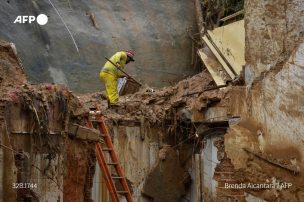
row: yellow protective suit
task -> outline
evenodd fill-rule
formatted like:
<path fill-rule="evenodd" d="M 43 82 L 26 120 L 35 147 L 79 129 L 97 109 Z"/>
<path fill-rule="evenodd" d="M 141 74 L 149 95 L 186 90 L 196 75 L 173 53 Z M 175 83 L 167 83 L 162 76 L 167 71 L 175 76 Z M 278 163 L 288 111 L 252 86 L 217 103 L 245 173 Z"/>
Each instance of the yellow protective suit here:
<path fill-rule="evenodd" d="M 110 103 L 111 104 L 115 104 L 118 102 L 119 98 L 117 87 L 117 82 L 118 78 L 122 77 L 125 75 L 120 71 L 112 64 L 108 61 L 107 61 L 104 66 L 100 72 L 100 77 L 103 82 L 105 86 L 108 99 Z M 126 64 L 127 58 L 127 54 L 124 52 L 116 52 L 110 59 L 112 62 L 121 68 L 124 68 Z"/>

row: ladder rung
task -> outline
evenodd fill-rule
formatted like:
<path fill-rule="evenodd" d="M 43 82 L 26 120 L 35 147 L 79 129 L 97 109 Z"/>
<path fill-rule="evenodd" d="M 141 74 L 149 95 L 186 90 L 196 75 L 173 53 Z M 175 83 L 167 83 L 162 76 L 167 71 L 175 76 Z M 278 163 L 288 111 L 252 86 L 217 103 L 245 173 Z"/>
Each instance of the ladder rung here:
<path fill-rule="evenodd" d="M 123 179 L 123 177 L 117 176 L 112 176 L 113 179 Z"/>
<path fill-rule="evenodd" d="M 100 134 L 99 139 L 104 142 L 96 143 L 96 153 L 98 162 L 102 170 L 105 175 L 107 187 L 111 195 L 112 201 L 119 201 L 119 194 L 124 195 L 128 201 L 132 201 L 132 195 L 130 192 L 128 187 L 124 187 L 127 185 L 126 179 L 123 175 L 122 167 L 120 168 L 119 160 L 117 159 L 115 150 L 112 146 L 112 139 L 110 135 L 107 130 L 106 123 L 102 119 L 102 115 L 98 112 L 94 111 L 90 111 L 90 115 L 100 115 L 95 117 L 95 121 L 93 116 L 91 116 L 91 121 L 89 117 L 88 124 L 90 128 L 94 128 L 94 126 L 99 130 Z M 123 187 L 122 190 L 117 190 L 116 185 L 119 181 Z M 106 151 L 110 153 L 107 153 L 111 156 L 110 162 L 106 162 L 107 156 Z M 111 171 L 114 171 L 113 168 L 115 169 L 116 173 L 111 173 Z M 93 121 L 96 124 L 92 124 Z M 122 175 L 118 175 L 119 172 Z M 114 166 L 112 167 L 109 166 Z"/>
<path fill-rule="evenodd" d="M 102 151 L 112 151 L 114 149 L 108 148 L 102 148 Z"/>
<path fill-rule="evenodd" d="M 107 165 L 117 165 L 119 163 L 113 162 L 108 162 Z"/>
<path fill-rule="evenodd" d="M 130 192 L 126 191 L 117 191 L 118 194 L 128 194 Z"/>

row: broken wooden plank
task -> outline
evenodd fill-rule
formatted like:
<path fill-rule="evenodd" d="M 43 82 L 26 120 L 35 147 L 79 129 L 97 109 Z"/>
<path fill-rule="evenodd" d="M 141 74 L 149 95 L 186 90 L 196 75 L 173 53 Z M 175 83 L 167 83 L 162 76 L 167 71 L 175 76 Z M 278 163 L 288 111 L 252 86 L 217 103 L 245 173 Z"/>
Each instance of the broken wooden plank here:
<path fill-rule="evenodd" d="M 227 74 L 222 66 L 208 47 L 204 47 L 206 48 L 200 49 L 198 50 L 198 54 L 208 70 L 217 86 L 226 84 L 225 79 L 228 75 Z M 224 75 L 225 74 L 227 75 Z"/>
<path fill-rule="evenodd" d="M 195 154 L 194 156 L 195 162 L 194 160 L 195 164 L 194 170 L 195 174 L 195 189 L 196 201 L 200 202 L 201 200 L 202 202 L 202 194 L 201 189 L 202 191 L 201 172 L 200 174 L 201 170 L 201 162 L 200 158 L 201 158 L 200 154 Z"/>
<path fill-rule="evenodd" d="M 218 50 L 219 55 L 221 55 L 224 59 L 224 60 L 228 62 L 229 66 L 234 70 L 232 71 L 238 75 L 239 75 L 242 70 L 242 69 L 245 64 L 245 35 L 244 20 L 242 20 L 220 27 L 216 28 L 212 31 L 208 31 L 208 34 L 210 38 L 212 44 L 214 44 L 214 48 Z"/>
<path fill-rule="evenodd" d="M 220 21 L 224 22 L 238 16 L 242 14 L 244 14 L 244 9 L 241 10 L 235 13 L 225 17 L 221 19 L 220 20 Z"/>
<path fill-rule="evenodd" d="M 203 40 L 207 45 L 212 52 L 218 60 L 220 63 L 224 68 L 227 73 L 231 78 L 232 79 L 234 79 L 236 77 L 234 73 L 232 72 L 230 68 L 219 53 L 218 52 L 216 49 L 207 37 L 206 34 L 203 38 Z"/>
<path fill-rule="evenodd" d="M 95 129 L 88 128 L 74 123 L 69 123 L 68 127 L 68 131 L 69 135 L 73 135 L 71 136 L 79 139 L 94 141 L 100 141 L 101 135 L 99 131 Z"/>

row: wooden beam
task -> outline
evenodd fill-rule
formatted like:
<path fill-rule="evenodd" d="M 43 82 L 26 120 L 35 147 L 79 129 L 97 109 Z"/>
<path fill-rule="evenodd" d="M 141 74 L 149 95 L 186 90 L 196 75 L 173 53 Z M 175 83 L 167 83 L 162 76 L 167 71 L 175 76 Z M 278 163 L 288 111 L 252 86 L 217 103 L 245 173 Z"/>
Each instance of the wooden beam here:
<path fill-rule="evenodd" d="M 228 75 L 233 79 L 236 77 L 235 75 L 228 66 L 227 64 L 221 56 L 216 49 L 209 40 L 206 35 L 203 38 L 203 40 L 207 45 L 214 55 L 218 60 L 220 63 L 224 68 Z"/>
<path fill-rule="evenodd" d="M 212 52 L 205 49 L 199 49 L 198 51 L 198 55 L 199 55 L 202 61 L 205 65 L 207 69 L 208 70 L 217 86 L 226 84 L 225 79 L 223 76 L 224 73 L 222 72 L 226 72 L 216 58 Z"/>
<path fill-rule="evenodd" d="M 200 163 L 200 154 L 195 154 L 195 188 L 196 202 L 200 202 L 202 201 L 201 197 L 202 199 L 201 186 L 201 177 L 200 173 L 201 168 Z"/>
<path fill-rule="evenodd" d="M 235 13 L 225 17 L 219 20 L 224 22 L 238 16 L 239 15 L 243 14 L 244 13 L 244 9 L 241 10 Z"/>
<path fill-rule="evenodd" d="M 246 63 L 245 58 L 245 36 L 244 19 L 224 26 L 215 28 L 214 30 L 208 31 L 207 37 L 219 54 L 223 59 L 234 74 L 239 75 L 243 68 Z"/>
<path fill-rule="evenodd" d="M 101 137 L 101 135 L 99 131 L 95 129 L 88 128 L 74 123 L 69 123 L 68 128 L 68 133 L 74 137 L 79 139 L 93 141 L 99 141 Z"/>

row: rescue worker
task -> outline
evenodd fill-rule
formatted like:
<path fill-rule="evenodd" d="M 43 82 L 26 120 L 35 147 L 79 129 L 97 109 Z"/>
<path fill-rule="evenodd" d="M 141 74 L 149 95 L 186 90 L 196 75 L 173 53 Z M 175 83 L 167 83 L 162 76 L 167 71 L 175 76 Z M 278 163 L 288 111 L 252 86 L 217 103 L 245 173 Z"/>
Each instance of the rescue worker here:
<path fill-rule="evenodd" d="M 104 84 L 105 85 L 108 102 L 109 107 L 117 105 L 119 98 L 119 96 L 117 88 L 118 78 L 126 77 L 125 76 L 123 72 L 122 72 L 118 69 L 112 64 L 108 61 L 107 61 L 104 66 L 101 70 L 100 73 L 100 77 Z M 119 67 L 124 68 L 126 64 L 127 64 L 132 61 L 133 63 L 134 52 L 130 50 L 126 50 L 128 51 L 123 51 L 115 53 L 110 59 L 110 61 L 111 61 Z"/>

